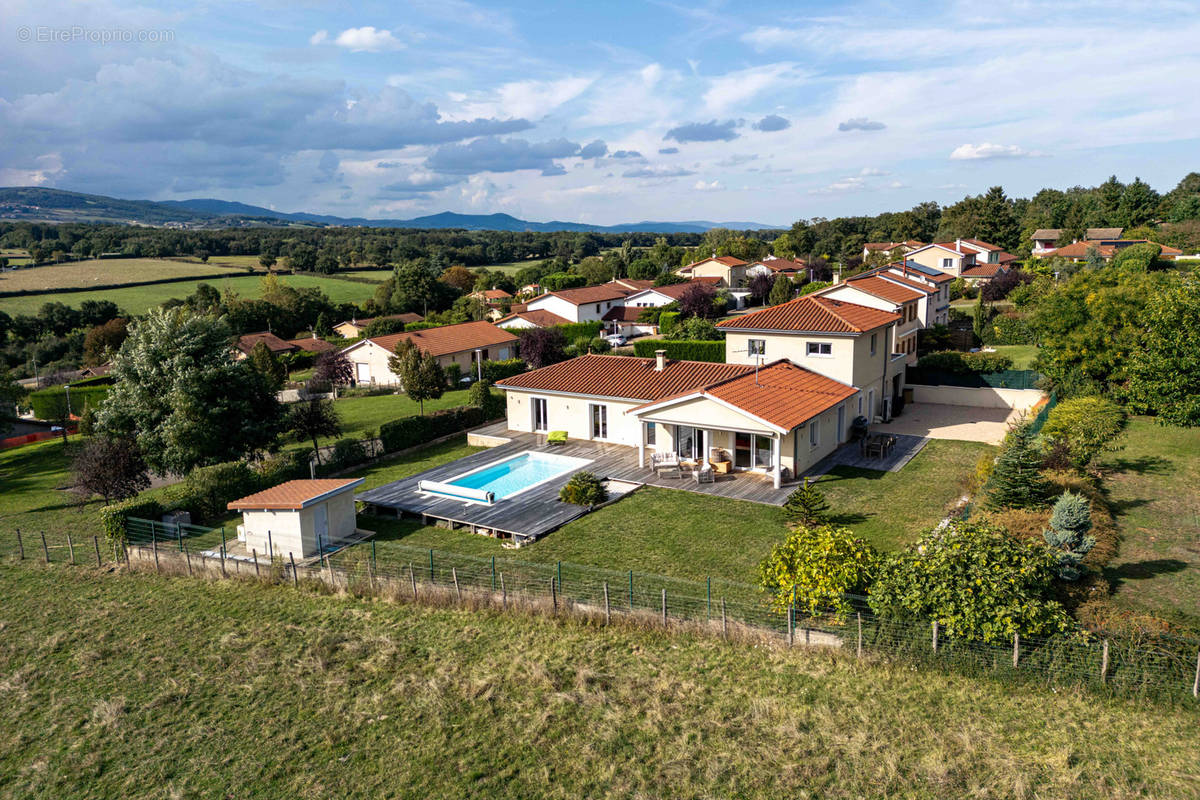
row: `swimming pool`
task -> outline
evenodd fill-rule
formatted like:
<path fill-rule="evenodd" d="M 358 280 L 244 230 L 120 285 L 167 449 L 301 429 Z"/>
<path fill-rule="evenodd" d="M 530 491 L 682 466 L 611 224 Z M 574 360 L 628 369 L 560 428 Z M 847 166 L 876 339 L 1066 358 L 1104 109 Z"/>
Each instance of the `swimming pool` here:
<path fill-rule="evenodd" d="M 579 469 L 588 464 L 591 460 L 536 451 L 527 451 L 462 474 L 445 482 L 420 481 L 418 488 L 422 491 L 472 502 L 489 503 L 512 497 L 548 481 Z"/>

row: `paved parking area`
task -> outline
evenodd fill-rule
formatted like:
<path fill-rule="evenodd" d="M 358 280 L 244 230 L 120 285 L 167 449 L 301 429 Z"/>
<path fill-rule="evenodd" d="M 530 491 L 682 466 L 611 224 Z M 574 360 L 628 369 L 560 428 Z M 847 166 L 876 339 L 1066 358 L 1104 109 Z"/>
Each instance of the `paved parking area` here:
<path fill-rule="evenodd" d="M 983 442 L 991 444 L 999 444 L 1007 433 L 1010 423 L 1020 418 L 1021 412 L 1006 408 L 990 408 L 922 403 L 913 403 L 905 406 L 901 415 L 886 424 L 875 424 L 870 427 L 873 432 L 885 432 L 932 438 Z"/>

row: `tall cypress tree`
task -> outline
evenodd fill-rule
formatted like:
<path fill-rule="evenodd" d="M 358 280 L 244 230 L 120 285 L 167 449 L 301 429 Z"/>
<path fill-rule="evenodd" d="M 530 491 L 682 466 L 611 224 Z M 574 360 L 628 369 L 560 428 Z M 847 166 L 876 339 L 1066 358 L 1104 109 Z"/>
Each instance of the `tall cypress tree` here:
<path fill-rule="evenodd" d="M 995 510 L 1007 508 L 1031 508 L 1044 505 L 1054 488 L 1040 473 L 1041 456 L 1028 423 L 1010 430 L 985 489 L 987 493 L 986 502 L 987 507 Z"/>

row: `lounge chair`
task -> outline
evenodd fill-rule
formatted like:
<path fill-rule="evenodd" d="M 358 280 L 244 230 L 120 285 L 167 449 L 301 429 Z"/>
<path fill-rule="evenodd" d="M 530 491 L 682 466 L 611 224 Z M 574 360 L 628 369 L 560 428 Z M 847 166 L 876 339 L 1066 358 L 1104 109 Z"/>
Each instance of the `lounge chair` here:
<path fill-rule="evenodd" d="M 557 430 L 548 432 L 546 440 L 548 445 L 563 445 L 567 443 L 568 436 L 567 431 Z"/>

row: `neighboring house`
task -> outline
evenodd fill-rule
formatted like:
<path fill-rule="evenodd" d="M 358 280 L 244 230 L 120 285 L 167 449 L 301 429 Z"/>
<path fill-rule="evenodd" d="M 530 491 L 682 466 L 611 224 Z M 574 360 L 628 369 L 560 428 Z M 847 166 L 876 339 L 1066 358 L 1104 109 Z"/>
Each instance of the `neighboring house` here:
<path fill-rule="evenodd" d="M 541 432 L 563 429 L 570 437 L 624 445 L 635 449 L 639 466 L 646 466 L 648 453 L 675 452 L 683 461 L 730 461 L 733 469 L 763 472 L 770 475 L 775 486 L 809 469 L 846 439 L 859 394 L 857 389 L 781 359 L 762 366 L 669 360 L 661 350 L 654 359 L 592 354 L 501 380 L 497 384 L 507 395 L 508 427 L 514 431 Z"/>
<path fill-rule="evenodd" d="M 932 243 L 909 253 L 906 260 L 941 271 L 956 278 L 960 277 L 971 283 L 985 282 L 999 272 L 1008 270 L 1015 257 L 996 246 L 971 239 L 958 239 L 952 242 Z"/>
<path fill-rule="evenodd" d="M 475 361 L 505 360 L 516 356 L 517 337 L 485 320 L 393 334 L 365 339 L 341 350 L 353 365 L 355 383 L 361 385 L 398 385 L 398 378 L 389 368 L 388 361 L 401 341 L 411 341 L 424 352 L 435 357 L 443 368 L 457 363 L 465 374 L 469 374 Z"/>
<path fill-rule="evenodd" d="M 1158 244 L 1144 239 L 1116 239 L 1114 240 L 1079 241 L 1044 253 L 1045 257 L 1059 257 L 1075 262 L 1086 261 L 1089 251 L 1094 248 L 1099 257 L 1107 262 L 1123 248 L 1139 244 Z M 1161 249 L 1160 257 L 1167 260 L 1172 260 L 1184 254 L 1179 249 L 1163 245 L 1158 245 Z"/>
<path fill-rule="evenodd" d="M 1032 254 L 1035 256 L 1041 256 L 1049 251 L 1056 249 L 1059 241 L 1062 237 L 1062 229 L 1036 229 L 1031 236 L 1032 246 Z"/>
<path fill-rule="evenodd" d="M 1001 264 L 1007 266 L 1018 260 L 1016 256 L 1006 252 L 1001 247 L 974 239 L 960 239 L 955 241 L 960 249 L 977 253 L 976 264 Z"/>
<path fill-rule="evenodd" d="M 309 337 L 304 337 L 295 339 L 287 340 L 288 343 L 293 345 L 302 351 L 317 353 L 322 353 L 338 349 L 339 346 L 320 338 L 314 333 Z"/>
<path fill-rule="evenodd" d="M 827 297 L 808 295 L 777 305 L 721 321 L 717 325 L 726 335 L 726 361 L 733 363 L 765 363 L 784 359 L 863 391 L 853 415 L 890 417 L 892 398 L 900 395 L 903 388 L 905 355 L 894 353 L 895 329 L 901 318 L 889 311 Z"/>
<path fill-rule="evenodd" d="M 423 317 L 419 314 L 413 313 L 401 313 L 377 317 L 354 319 L 337 324 L 332 329 L 343 338 L 349 339 L 361 337 L 369 324 L 377 319 L 392 319 L 399 320 L 405 324 L 409 324 L 423 321 Z"/>
<path fill-rule="evenodd" d="M 886 279 L 927 291 L 929 299 L 918 309 L 923 326 L 945 325 L 949 324 L 950 296 L 950 288 L 954 280 L 952 276 L 935 269 L 912 262 L 905 261 L 887 265 L 861 275 L 878 275 Z"/>
<path fill-rule="evenodd" d="M 261 342 L 265 344 L 270 352 L 276 355 L 300 351 L 300 347 L 288 341 L 282 339 L 269 331 L 263 331 L 244 335 L 239 337 L 234 346 L 235 352 L 234 356 L 236 360 L 242 360 L 248 357 L 256 345 Z"/>
<path fill-rule="evenodd" d="M 542 328 L 566 324 L 571 321 L 549 311 L 541 310 L 529 310 L 524 308 L 519 311 L 515 311 L 495 322 L 496 326 L 508 330 L 535 328 Z"/>
<path fill-rule="evenodd" d="M 602 319 L 610 331 L 631 337 L 658 333 L 657 325 L 637 322 L 644 308 L 662 307 L 677 301 L 695 284 L 707 284 L 716 287 L 721 279 L 715 278 L 696 278 L 686 282 L 661 286 L 650 285 L 625 297 L 622 306 L 615 307 L 606 313 Z"/>
<path fill-rule="evenodd" d="M 571 322 L 601 321 L 605 314 L 613 308 L 623 306 L 626 297 L 639 290 L 618 280 L 599 285 L 548 292 L 525 303 L 525 310 L 541 310 L 548 311 Z"/>
<path fill-rule="evenodd" d="M 1121 240 L 1123 233 L 1123 228 L 1119 227 L 1113 227 L 1109 228 L 1089 228 L 1085 230 L 1084 241 L 1117 240 Z"/>
<path fill-rule="evenodd" d="M 748 263 L 745 268 L 745 274 L 747 282 L 758 274 L 774 275 L 785 275 L 791 278 L 797 275 L 806 273 L 807 265 L 799 261 L 769 256 L 764 259 Z"/>
<path fill-rule="evenodd" d="M 819 296 L 855 303 L 895 314 L 899 317 L 894 332 L 893 352 L 905 354 L 907 363 L 916 365 L 917 332 L 925 326 L 922 316 L 922 309 L 928 307 L 928 299 L 931 293 L 936 292 L 932 287 L 918 286 L 898 277 L 890 278 L 875 274 L 854 277 L 844 282 L 815 293 Z"/>
<path fill-rule="evenodd" d="M 883 253 L 897 257 L 905 255 L 918 248 L 925 246 L 924 243 L 914 240 L 906 240 L 908 241 L 890 242 L 869 242 L 864 244 L 863 255 L 864 260 L 874 253 Z"/>
<path fill-rule="evenodd" d="M 356 532 L 356 509 L 353 490 L 364 482 L 363 478 L 340 479 L 293 480 L 227 503 L 227 509 L 242 511 L 243 523 L 237 527 L 237 538 L 244 543 L 247 553 L 253 552 L 265 559 L 307 558 L 321 554 L 330 546 L 354 539 Z"/>
<path fill-rule="evenodd" d="M 492 289 L 476 291 L 471 293 L 470 297 L 481 300 L 487 307 L 488 311 L 487 315 L 488 319 L 495 321 L 505 316 L 502 308 L 504 301 L 512 301 L 514 296 L 504 290 L 498 289 L 493 287 Z"/>
<path fill-rule="evenodd" d="M 690 278 L 715 278 L 720 279 L 718 285 L 724 288 L 736 288 L 741 287 L 745 284 L 747 262 L 732 256 L 715 256 L 699 261 L 693 262 L 676 270 L 680 275 Z"/>

